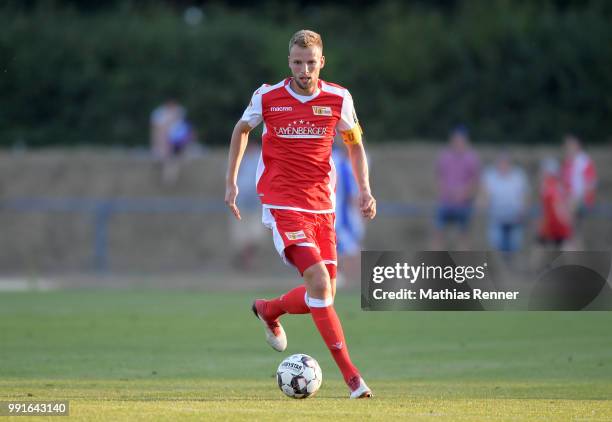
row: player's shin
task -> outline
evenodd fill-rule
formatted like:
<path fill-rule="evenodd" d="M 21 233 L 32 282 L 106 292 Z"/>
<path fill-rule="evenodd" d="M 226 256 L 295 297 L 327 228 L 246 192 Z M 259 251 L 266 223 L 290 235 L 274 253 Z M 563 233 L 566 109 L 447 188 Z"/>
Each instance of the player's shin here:
<path fill-rule="evenodd" d="M 350 382 L 354 377 L 358 377 L 359 373 L 357 369 L 353 364 L 350 358 L 343 331 L 341 324 L 336 312 L 331 298 L 327 300 L 309 298 L 308 300 L 313 320 L 325 343 L 332 355 L 341 372 L 346 383 L 350 386 Z"/>

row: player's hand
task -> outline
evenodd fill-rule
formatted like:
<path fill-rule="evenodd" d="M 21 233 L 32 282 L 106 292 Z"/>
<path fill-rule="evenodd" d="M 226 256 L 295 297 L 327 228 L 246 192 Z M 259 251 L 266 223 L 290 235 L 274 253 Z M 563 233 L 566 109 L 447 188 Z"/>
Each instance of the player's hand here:
<path fill-rule="evenodd" d="M 237 219 L 241 221 L 241 217 L 239 209 L 236 204 L 236 199 L 238 195 L 238 187 L 234 184 L 230 184 L 226 186 L 225 201 L 226 204 Z"/>
<path fill-rule="evenodd" d="M 360 194 L 360 209 L 363 217 L 371 219 L 375 218 L 376 212 L 376 201 L 372 195 L 370 191 L 362 191 Z"/>

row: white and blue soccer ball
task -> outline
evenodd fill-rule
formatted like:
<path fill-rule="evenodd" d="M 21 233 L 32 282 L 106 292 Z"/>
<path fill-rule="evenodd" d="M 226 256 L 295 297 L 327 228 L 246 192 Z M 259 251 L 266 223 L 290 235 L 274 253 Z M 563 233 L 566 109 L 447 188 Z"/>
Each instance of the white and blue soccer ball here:
<path fill-rule="evenodd" d="M 294 354 L 283 360 L 279 366 L 277 372 L 277 379 L 279 387 L 283 393 L 289 397 L 297 399 L 307 398 L 315 394 L 319 389 L 322 383 L 322 371 L 317 361 L 310 356 L 303 354 Z"/>

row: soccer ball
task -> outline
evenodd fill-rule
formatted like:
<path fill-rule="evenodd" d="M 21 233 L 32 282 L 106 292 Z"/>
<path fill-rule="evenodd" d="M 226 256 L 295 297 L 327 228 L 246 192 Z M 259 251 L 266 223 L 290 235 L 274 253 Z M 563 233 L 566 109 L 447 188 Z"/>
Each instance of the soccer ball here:
<path fill-rule="evenodd" d="M 279 388 L 289 397 L 297 399 L 301 399 L 309 397 L 315 394 L 319 389 L 322 383 L 322 371 L 317 361 L 310 356 L 303 354 L 294 354 L 283 360 L 279 366 L 277 372 L 277 379 Z"/>

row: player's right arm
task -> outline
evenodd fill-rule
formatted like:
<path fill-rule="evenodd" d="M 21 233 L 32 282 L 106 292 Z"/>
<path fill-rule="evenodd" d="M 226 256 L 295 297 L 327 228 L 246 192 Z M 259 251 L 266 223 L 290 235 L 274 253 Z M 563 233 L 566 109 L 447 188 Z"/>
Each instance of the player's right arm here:
<path fill-rule="evenodd" d="M 240 120 L 236 124 L 232 133 L 228 159 L 228 164 L 226 176 L 226 185 L 225 202 L 237 219 L 241 219 L 240 213 L 236 204 L 236 200 L 238 193 L 237 180 L 240 164 L 246 148 L 250 131 L 262 122 L 262 97 L 259 89 L 255 91 L 249 104 Z"/>
<path fill-rule="evenodd" d="M 225 202 L 238 220 L 241 220 L 239 209 L 236 204 L 236 200 L 238 193 L 237 180 L 239 168 L 245 150 L 248 142 L 248 137 L 249 133 L 252 129 L 248 122 L 240 120 L 236 124 L 232 133 L 228 159 L 228 163 L 226 177 L 226 185 Z"/>

